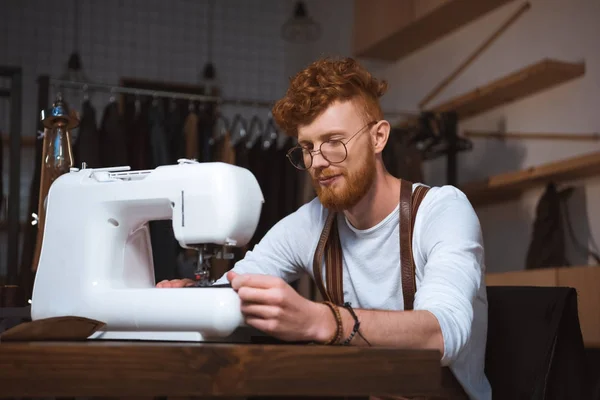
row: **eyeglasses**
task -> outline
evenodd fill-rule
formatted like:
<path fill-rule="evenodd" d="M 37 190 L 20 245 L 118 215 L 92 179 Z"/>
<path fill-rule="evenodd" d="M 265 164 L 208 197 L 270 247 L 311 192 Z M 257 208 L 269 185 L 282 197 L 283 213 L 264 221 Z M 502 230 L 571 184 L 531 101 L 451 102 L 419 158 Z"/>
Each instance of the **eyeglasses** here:
<path fill-rule="evenodd" d="M 293 166 L 300 170 L 307 170 L 312 166 L 313 158 L 313 154 L 321 154 L 324 159 L 333 164 L 342 162 L 346 159 L 348 154 L 346 145 L 356 136 L 364 130 L 365 128 L 370 127 L 377 123 L 377 121 L 371 121 L 360 129 L 344 142 L 344 141 L 336 139 L 331 139 L 321 143 L 318 150 L 311 150 L 305 147 L 298 145 L 289 150 L 286 155 Z"/>

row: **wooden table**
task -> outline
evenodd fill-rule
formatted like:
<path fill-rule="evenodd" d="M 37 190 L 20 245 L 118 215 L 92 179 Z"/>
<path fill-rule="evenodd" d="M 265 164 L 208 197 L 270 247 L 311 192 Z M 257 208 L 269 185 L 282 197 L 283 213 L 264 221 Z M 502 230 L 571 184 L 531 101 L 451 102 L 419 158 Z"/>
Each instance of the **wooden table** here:
<path fill-rule="evenodd" d="M 358 396 L 390 394 L 410 395 L 423 394 L 441 394 L 445 389 L 438 351 L 417 351 L 383 348 L 334 347 L 313 345 L 180 343 L 158 342 L 83 341 L 79 342 L 0 342 L 0 397 L 153 396 Z"/>

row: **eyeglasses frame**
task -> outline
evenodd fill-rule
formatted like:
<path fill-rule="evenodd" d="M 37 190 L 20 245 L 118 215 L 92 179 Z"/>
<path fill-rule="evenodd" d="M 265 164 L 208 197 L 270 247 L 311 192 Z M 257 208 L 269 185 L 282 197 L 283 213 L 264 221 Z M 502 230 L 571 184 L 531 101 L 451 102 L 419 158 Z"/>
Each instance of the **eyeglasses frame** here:
<path fill-rule="evenodd" d="M 368 127 L 372 126 L 380 122 L 375 120 L 369 122 L 352 135 L 345 141 L 338 139 L 330 139 L 325 141 L 320 144 L 318 150 L 309 150 L 299 144 L 291 148 L 286 154 L 286 156 L 290 162 L 296 169 L 304 171 L 310 169 L 312 166 L 315 154 L 321 154 L 321 156 L 331 164 L 337 164 L 341 163 L 347 159 L 348 153 L 347 144 L 355 137 L 362 132 Z M 344 158 L 340 161 L 333 162 L 329 160 L 325 156 L 321 151 L 322 145 L 329 142 L 339 142 L 343 145 L 345 150 L 345 154 Z M 311 157 L 310 165 L 305 168 L 300 168 L 292 161 L 291 157 L 291 153 L 299 148 L 308 151 Z"/>

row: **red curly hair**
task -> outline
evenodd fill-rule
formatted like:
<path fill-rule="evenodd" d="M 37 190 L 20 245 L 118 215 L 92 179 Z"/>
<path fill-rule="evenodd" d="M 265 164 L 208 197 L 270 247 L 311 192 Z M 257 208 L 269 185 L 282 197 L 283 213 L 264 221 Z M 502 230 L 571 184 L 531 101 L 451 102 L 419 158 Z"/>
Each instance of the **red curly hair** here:
<path fill-rule="evenodd" d="M 337 60 L 325 58 L 314 62 L 291 79 L 290 84 L 285 96 L 274 105 L 272 112 L 275 121 L 280 128 L 289 135 L 297 138 L 298 126 L 309 124 L 335 101 L 344 101 L 351 100 L 358 101 L 364 112 L 365 123 L 372 120 L 379 120 L 384 117 L 378 99 L 387 91 L 387 82 L 373 77 L 368 71 L 352 58 L 344 58 Z"/>

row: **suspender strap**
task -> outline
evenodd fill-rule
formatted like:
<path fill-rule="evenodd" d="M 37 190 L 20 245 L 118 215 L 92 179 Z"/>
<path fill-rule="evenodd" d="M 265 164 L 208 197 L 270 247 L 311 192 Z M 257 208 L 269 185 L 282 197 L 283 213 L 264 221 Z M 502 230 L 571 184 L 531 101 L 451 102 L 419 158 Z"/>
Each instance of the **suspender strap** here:
<path fill-rule="evenodd" d="M 401 284 L 405 310 L 413 310 L 414 296 L 416 289 L 416 285 L 414 277 L 414 270 L 412 252 L 411 222 L 412 218 L 412 187 L 402 181 L 400 190 L 399 221 L 400 258 L 401 278 Z"/>
<path fill-rule="evenodd" d="M 337 225 L 337 212 L 328 214 L 313 260 L 313 269 L 316 285 L 323 298 L 338 305 L 342 305 L 344 301 L 343 296 L 343 265 L 342 252 Z M 402 180 L 400 194 L 400 221 L 399 225 L 400 233 L 400 262 L 402 286 L 405 309 L 410 310 L 413 306 L 416 289 L 414 261 L 412 251 L 412 233 L 418 208 L 429 189 L 428 187 L 420 186 L 412 192 L 412 182 Z M 324 284 L 321 271 L 323 260 L 325 260 L 327 288 Z"/>

